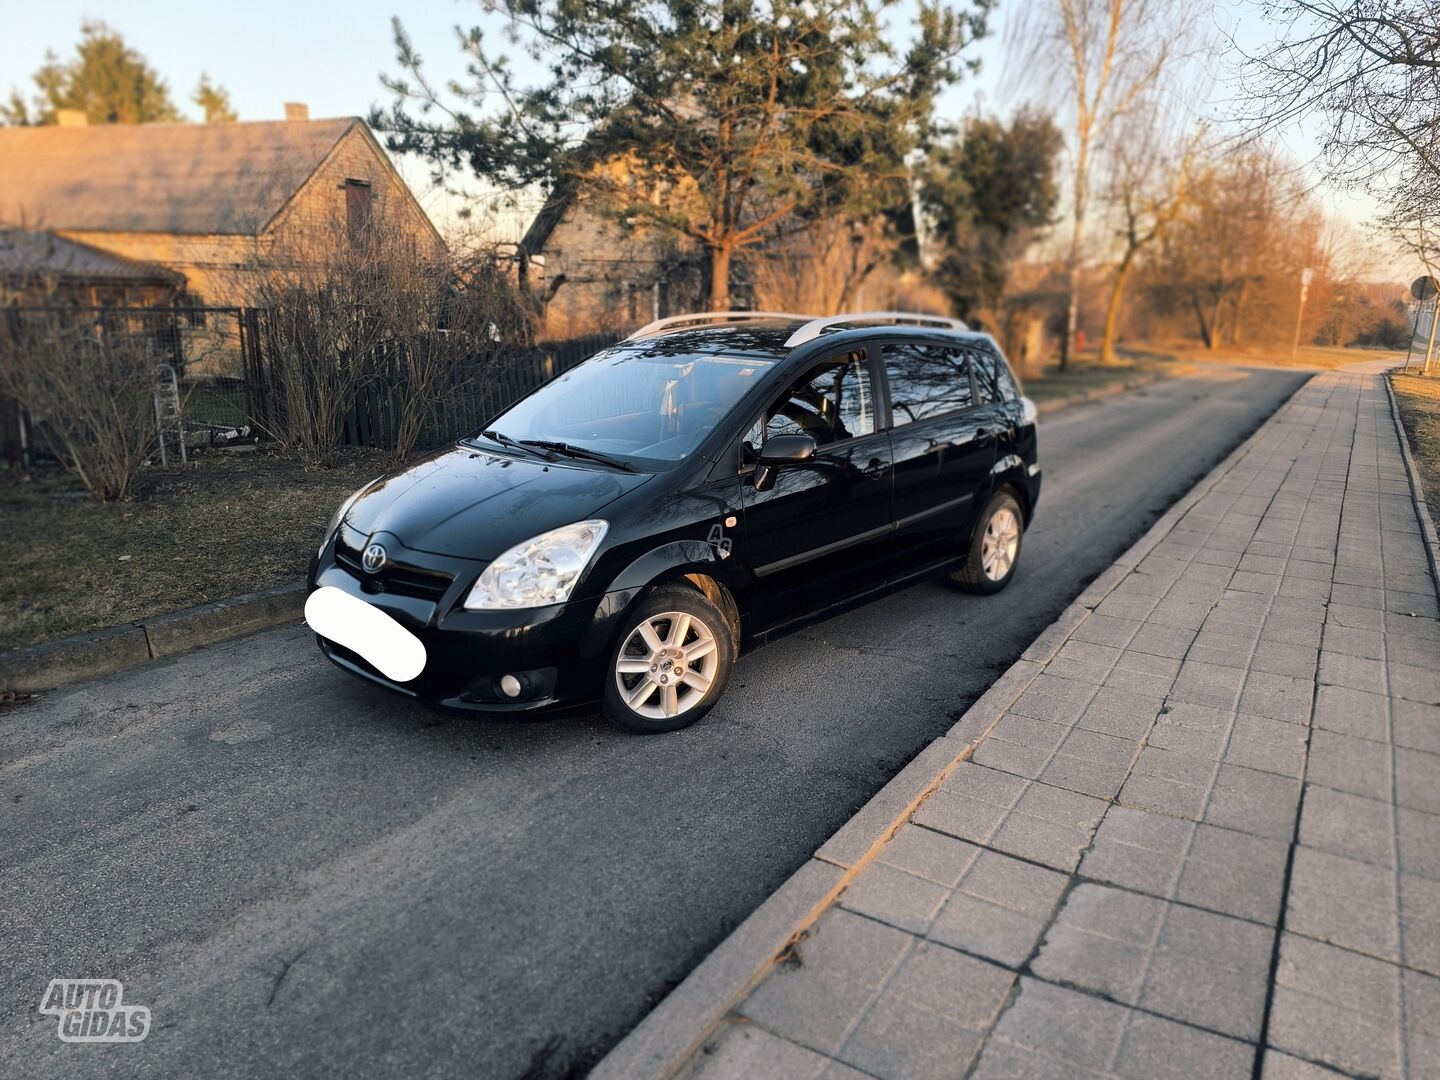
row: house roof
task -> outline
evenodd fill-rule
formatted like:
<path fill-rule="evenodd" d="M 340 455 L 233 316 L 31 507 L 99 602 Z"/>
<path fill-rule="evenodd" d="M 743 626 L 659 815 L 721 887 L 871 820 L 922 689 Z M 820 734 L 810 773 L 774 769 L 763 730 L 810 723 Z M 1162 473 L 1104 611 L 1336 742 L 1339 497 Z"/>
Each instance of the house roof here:
<path fill-rule="evenodd" d="M 22 279 L 47 276 L 68 280 L 105 281 L 128 284 L 155 283 L 177 286 L 184 285 L 184 275 L 153 264 L 125 258 L 86 244 L 70 240 L 42 231 L 0 228 L 0 279 Z"/>
<path fill-rule="evenodd" d="M 109 125 L 72 127 L 46 126 L 0 128 L 0 220 L 62 230 L 196 234 L 258 234 L 317 169 L 343 136 L 362 121 L 354 117 L 323 120 L 198 124 Z"/>

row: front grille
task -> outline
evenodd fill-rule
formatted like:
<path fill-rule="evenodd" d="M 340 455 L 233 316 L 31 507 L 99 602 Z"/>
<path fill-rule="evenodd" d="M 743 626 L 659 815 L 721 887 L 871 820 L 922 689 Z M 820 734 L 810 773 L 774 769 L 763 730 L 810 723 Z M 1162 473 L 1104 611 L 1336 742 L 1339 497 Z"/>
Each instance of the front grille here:
<path fill-rule="evenodd" d="M 371 574 L 362 569 L 361 552 L 349 546 L 337 537 L 335 548 L 336 562 L 358 580 L 366 593 L 386 593 L 437 602 L 442 598 L 453 580 L 450 574 L 387 562 L 377 573 Z"/>

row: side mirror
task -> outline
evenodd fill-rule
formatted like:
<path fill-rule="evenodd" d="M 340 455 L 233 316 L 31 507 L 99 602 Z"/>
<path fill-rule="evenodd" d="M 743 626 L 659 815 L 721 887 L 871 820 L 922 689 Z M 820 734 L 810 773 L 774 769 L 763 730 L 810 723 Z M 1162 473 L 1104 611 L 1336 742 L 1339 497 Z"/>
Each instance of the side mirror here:
<path fill-rule="evenodd" d="M 758 491 L 769 490 L 774 484 L 776 470 L 781 467 L 805 464 L 814 460 L 817 452 L 817 444 L 811 436 L 800 434 L 775 435 L 764 443 L 759 452 L 757 466 L 753 475 L 754 488 Z"/>

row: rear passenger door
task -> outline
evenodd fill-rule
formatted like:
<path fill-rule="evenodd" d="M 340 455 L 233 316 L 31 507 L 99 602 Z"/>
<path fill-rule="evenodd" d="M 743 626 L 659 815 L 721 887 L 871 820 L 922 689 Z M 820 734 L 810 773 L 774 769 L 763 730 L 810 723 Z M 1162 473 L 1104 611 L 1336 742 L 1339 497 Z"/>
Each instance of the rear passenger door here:
<path fill-rule="evenodd" d="M 895 477 L 893 503 L 897 530 L 895 541 L 910 557 L 922 560 L 962 554 L 975 516 L 988 494 L 995 449 L 995 421 L 979 404 L 968 351 L 961 343 L 906 341 L 883 344 L 880 351 L 888 387 Z"/>

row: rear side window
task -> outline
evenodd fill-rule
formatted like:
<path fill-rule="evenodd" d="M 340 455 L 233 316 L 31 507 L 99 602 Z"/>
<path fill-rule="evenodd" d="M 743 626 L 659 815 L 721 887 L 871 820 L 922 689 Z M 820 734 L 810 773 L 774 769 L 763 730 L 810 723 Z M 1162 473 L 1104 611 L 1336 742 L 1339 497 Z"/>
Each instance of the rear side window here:
<path fill-rule="evenodd" d="M 984 350 L 977 350 L 971 354 L 977 383 L 979 387 L 981 400 L 984 404 L 1017 400 L 1021 395 L 1007 364 L 994 354 Z"/>
<path fill-rule="evenodd" d="M 970 407 L 974 404 L 967 355 L 963 350 L 938 345 L 897 344 L 884 346 L 882 352 L 889 382 L 893 422 L 896 426 Z"/>

